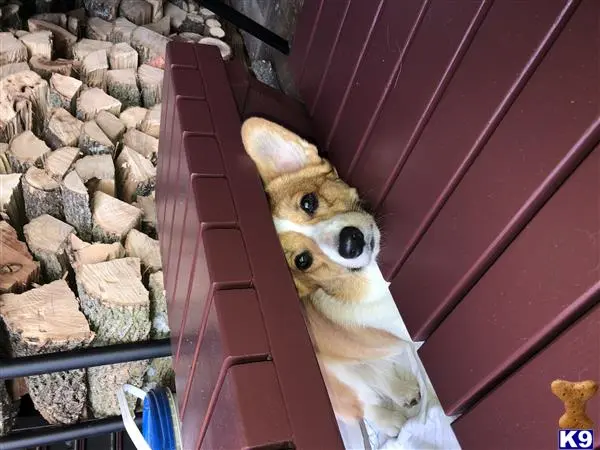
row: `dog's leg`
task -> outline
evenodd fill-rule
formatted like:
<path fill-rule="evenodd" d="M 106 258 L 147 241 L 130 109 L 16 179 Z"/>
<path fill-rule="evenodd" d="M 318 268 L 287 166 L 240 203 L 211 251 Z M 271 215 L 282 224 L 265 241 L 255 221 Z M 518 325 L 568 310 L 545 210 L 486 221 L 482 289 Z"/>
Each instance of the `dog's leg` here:
<path fill-rule="evenodd" d="M 414 410 L 418 411 L 418 406 L 421 400 L 421 394 L 419 385 L 417 380 L 412 378 L 408 379 L 404 379 L 396 377 L 393 377 L 388 380 L 389 385 L 388 386 L 389 392 L 385 392 L 397 405 L 405 409 L 409 410 L 414 408 Z"/>
<path fill-rule="evenodd" d="M 364 411 L 366 420 L 371 423 L 378 430 L 384 433 L 391 438 L 395 438 L 399 434 L 400 430 L 406 421 L 407 419 L 402 411 L 387 408 L 381 404 L 370 404 L 365 406 Z"/>

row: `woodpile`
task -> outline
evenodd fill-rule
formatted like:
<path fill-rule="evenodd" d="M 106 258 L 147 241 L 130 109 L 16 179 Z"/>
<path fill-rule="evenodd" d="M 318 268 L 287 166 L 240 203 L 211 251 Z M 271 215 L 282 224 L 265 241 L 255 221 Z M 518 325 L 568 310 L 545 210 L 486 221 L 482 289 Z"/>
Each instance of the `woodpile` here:
<path fill-rule="evenodd" d="M 19 357 L 87 347 L 165 338 L 169 335 L 162 266 L 156 230 L 155 186 L 162 99 L 165 46 L 174 39 L 217 46 L 225 60 L 232 54 L 220 21 L 212 12 L 184 0 L 82 0 L 80 9 L 60 12 L 59 0 L 36 1 L 36 15 L 25 17 L 19 0 L 10 0 L 0 8 L 0 357 Z M 50 424 L 70 424 L 86 418 L 100 418 L 119 414 L 115 391 L 125 382 L 149 389 L 157 385 L 175 386 L 171 358 L 156 359 L 32 376 L 0 383 L 0 436 L 10 431 L 22 396 L 28 394 L 41 415 Z"/>

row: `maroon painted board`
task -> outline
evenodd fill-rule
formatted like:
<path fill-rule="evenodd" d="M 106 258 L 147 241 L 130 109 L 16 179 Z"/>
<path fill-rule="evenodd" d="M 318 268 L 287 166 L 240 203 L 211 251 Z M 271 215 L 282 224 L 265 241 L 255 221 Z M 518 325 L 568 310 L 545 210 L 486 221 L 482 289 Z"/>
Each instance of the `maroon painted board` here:
<path fill-rule="evenodd" d="M 186 431 L 183 437 L 183 448 L 192 449 L 200 442 L 203 426 L 208 426 L 211 412 L 209 410 L 211 399 L 214 395 L 213 407 L 219 395 L 217 387 L 221 379 L 232 365 L 269 359 L 269 349 L 260 310 L 255 292 L 251 289 L 217 290 L 212 297 L 206 325 L 193 375 L 188 379 L 191 389 L 189 396 L 194 401 L 194 407 L 188 407 L 183 420 L 183 426 Z"/>
<path fill-rule="evenodd" d="M 389 92 L 394 85 L 402 68 L 408 47 L 412 44 L 430 4 L 425 1 L 410 0 L 401 2 L 385 1 L 373 31 L 366 45 L 364 54 L 351 81 L 351 87 L 343 101 L 331 129 L 328 130 L 327 148 L 331 159 L 342 178 L 346 176 L 352 160 L 363 145 L 362 140 L 372 127 Z"/>
<path fill-rule="evenodd" d="M 207 429 L 199 449 L 206 450 L 255 449 L 262 448 L 289 448 L 293 435 L 286 416 L 286 410 L 281 395 L 273 362 L 266 361 L 234 366 L 228 369 L 223 385 L 218 393 L 218 397 Z M 329 448 L 325 446 L 313 448 Z"/>
<path fill-rule="evenodd" d="M 418 340 L 424 340 L 495 258 L 497 242 L 503 239 L 511 240 L 518 228 L 507 230 L 511 222 L 524 220 L 535 213 L 534 208 L 526 205 L 531 197 L 547 197 L 551 192 L 544 188 L 539 192 L 546 179 L 556 167 L 567 176 L 571 169 L 567 163 L 571 151 L 586 153 L 593 148 L 594 143 L 581 138 L 599 117 L 600 99 L 597 94 L 598 90 L 597 67 L 589 63 L 598 57 L 597 46 L 581 44 L 598 40 L 597 14 L 600 10 L 598 1 L 588 0 L 582 3 L 502 120 L 441 210 L 433 223 L 392 282 L 390 287 L 411 333 Z M 556 133 L 548 133 L 549 129 L 561 130 Z M 429 277 L 435 277 L 435 283 L 431 282 Z"/>
<path fill-rule="evenodd" d="M 383 193 L 389 186 L 387 182 L 405 161 L 459 66 L 490 6 L 490 2 L 480 1 L 476 2 L 433 2 L 427 10 L 410 46 L 406 50 L 401 69 L 395 77 L 385 100 L 371 129 L 363 128 L 364 135 L 360 141 L 355 139 L 357 151 L 348 174 L 348 181 L 374 206 L 380 203 Z"/>
<path fill-rule="evenodd" d="M 279 382 L 293 432 L 295 445 L 304 448 L 338 448 L 342 443 L 332 411 L 327 406 L 329 401 L 304 322 L 298 298 L 277 237 L 259 176 L 254 165 L 243 148 L 240 135 L 241 122 L 237 113 L 234 99 L 229 88 L 223 81 L 228 79 L 223 64 L 215 64 L 213 59 L 219 54 L 215 49 L 200 45 L 195 48 L 204 81 L 211 89 L 206 89 L 216 133 L 222 150 L 223 160 L 233 197 L 253 276 L 253 284 L 259 299 L 271 350 L 277 369 Z M 262 207 L 263 214 L 258 213 Z"/>
<path fill-rule="evenodd" d="M 180 88 L 185 95 L 178 95 L 180 77 L 170 75 L 172 96 L 163 100 L 173 105 L 172 122 L 162 128 L 172 133 L 160 138 L 171 145 L 164 147 L 163 161 L 158 175 L 162 212 L 158 217 L 161 232 L 170 244 L 161 248 L 167 269 L 169 313 L 176 355 L 177 386 L 186 442 L 197 440 L 202 418 L 209 417 L 206 429 L 211 445 L 229 445 L 225 438 L 213 431 L 228 424 L 221 422 L 232 418 L 225 411 L 235 410 L 238 428 L 231 436 L 241 445 L 262 445 L 292 442 L 298 448 L 342 448 L 339 433 L 302 316 L 299 301 L 277 238 L 259 177 L 241 142 L 239 111 L 249 103 L 245 97 L 252 91 L 261 92 L 249 82 L 246 96 L 241 89 L 235 99 L 228 80 L 235 79 L 238 87 L 244 86 L 243 73 L 228 73 L 216 49 L 212 47 L 172 42 L 168 47 L 169 62 L 193 53 L 197 66 L 197 77 L 187 74 L 186 87 L 190 80 L 203 85 L 193 93 Z M 267 340 L 269 355 L 273 360 L 268 369 L 249 369 L 247 381 L 237 367 L 255 366 L 256 352 L 228 359 L 211 344 L 216 329 L 229 336 L 231 318 L 220 317 L 210 305 L 216 293 L 250 288 L 254 293 L 262 324 L 250 327 L 252 333 L 263 333 Z M 243 400 L 272 391 L 273 407 L 269 413 L 256 414 Z M 207 408 L 207 393 L 196 385 L 197 379 L 216 385 L 210 398 L 217 399 Z M 276 107 L 289 108 L 291 102 L 274 98 L 274 102 L 263 102 L 271 113 L 277 114 Z M 267 430 L 259 421 L 277 411 L 276 429 Z M 217 375 L 215 365 L 201 364 L 207 357 L 213 362 L 224 361 Z M 262 385 L 248 382 L 254 378 L 267 380 Z M 248 429 L 239 426 L 257 421 L 258 425 Z M 253 100 L 255 111 L 260 112 L 260 101 Z M 261 349 L 259 358 L 266 358 L 266 346 Z M 304 114 L 300 107 L 289 118 Z M 200 107 L 209 112 L 209 118 L 200 113 Z M 223 367 L 234 364 L 225 374 Z M 206 98 L 200 98 L 201 89 Z"/>
<path fill-rule="evenodd" d="M 593 380 L 600 382 L 600 307 L 596 306 L 593 311 L 587 314 L 491 393 L 469 413 L 461 417 L 452 425 L 463 450 L 480 449 L 494 450 L 515 449 L 549 449 L 558 448 L 558 420 L 564 412 L 564 404 L 550 391 L 550 385 L 556 378 L 571 381 Z M 597 395 L 588 402 L 587 413 L 595 423 L 595 449 L 600 445 L 600 401 Z"/>
<path fill-rule="evenodd" d="M 389 247 L 382 253 L 380 263 L 385 276 L 389 279 L 396 273 L 398 261 L 402 260 L 419 232 L 423 222 L 431 209 L 435 207 L 444 188 L 460 167 L 462 162 L 491 122 L 498 107 L 509 93 L 545 36 L 565 7 L 566 0 L 524 2 L 494 2 L 473 40 L 415 147 L 394 182 L 390 192 L 378 209 Z M 413 333 L 420 325 L 413 323 L 408 319 L 407 325 Z"/>
<path fill-rule="evenodd" d="M 600 184 L 600 148 L 597 148 L 555 194 L 461 303 L 423 345 L 419 352 L 446 413 L 453 414 L 461 412 L 483 393 L 495 384 L 520 361 L 525 360 L 559 330 L 569 324 L 575 316 L 598 301 L 600 290 L 600 270 L 597 237 L 600 233 L 600 215 L 598 209 L 598 188 Z M 595 345 L 600 337 L 599 327 L 596 342 L 582 342 L 582 346 Z M 450 354 L 452 363 L 447 360 Z"/>
<path fill-rule="evenodd" d="M 323 75 L 322 86 L 316 98 L 303 98 L 309 109 L 321 148 L 326 152 L 329 133 L 333 129 L 337 114 L 341 111 L 344 98 L 349 94 L 352 84 L 353 75 L 358 69 L 366 46 L 372 33 L 383 4 L 383 0 L 376 0 L 367 2 L 351 2 L 342 27 L 339 38 L 328 68 Z M 302 95 L 302 86 L 298 85 L 299 91 Z M 295 71 L 296 78 L 300 72 Z M 294 56 L 295 47 L 291 55 Z M 321 60 L 318 64 L 324 64 Z"/>

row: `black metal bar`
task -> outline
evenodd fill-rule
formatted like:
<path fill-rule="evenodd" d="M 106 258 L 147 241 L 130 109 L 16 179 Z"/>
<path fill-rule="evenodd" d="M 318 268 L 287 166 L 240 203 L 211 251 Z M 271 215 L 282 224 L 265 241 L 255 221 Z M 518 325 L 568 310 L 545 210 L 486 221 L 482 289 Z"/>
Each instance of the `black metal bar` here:
<path fill-rule="evenodd" d="M 84 348 L 68 351 L 9 359 L 0 359 L 0 380 L 55 372 L 111 364 L 169 356 L 171 352 L 170 338 L 165 339 L 113 345 L 109 346 Z"/>
<path fill-rule="evenodd" d="M 29 429 L 22 429 L 15 431 L 4 437 L 0 438 L 0 450 L 21 450 L 27 448 L 79 439 L 121 431 L 124 429 L 122 418 L 119 416 L 109 418 L 87 421 L 71 425 L 38 427 Z M 138 426 L 141 426 L 141 417 L 136 417 L 135 421 Z"/>
<path fill-rule="evenodd" d="M 195 0 L 200 6 L 204 6 L 212 11 L 222 19 L 227 21 L 239 28 L 247 32 L 266 44 L 274 48 L 287 56 L 290 50 L 288 42 L 278 35 L 219 0 Z"/>

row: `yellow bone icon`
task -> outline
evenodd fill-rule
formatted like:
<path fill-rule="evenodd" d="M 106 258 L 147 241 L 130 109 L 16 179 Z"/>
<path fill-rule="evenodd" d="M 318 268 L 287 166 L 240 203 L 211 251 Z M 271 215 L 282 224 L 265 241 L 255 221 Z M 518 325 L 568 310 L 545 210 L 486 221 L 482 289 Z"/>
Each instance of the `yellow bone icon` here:
<path fill-rule="evenodd" d="M 598 390 L 598 385 L 595 381 L 589 380 L 578 382 L 571 382 L 558 379 L 551 382 L 551 390 L 559 399 L 563 401 L 565 408 L 565 413 L 559 418 L 559 427 L 565 429 L 592 429 L 595 424 L 586 412 L 586 402 L 593 397 Z"/>

